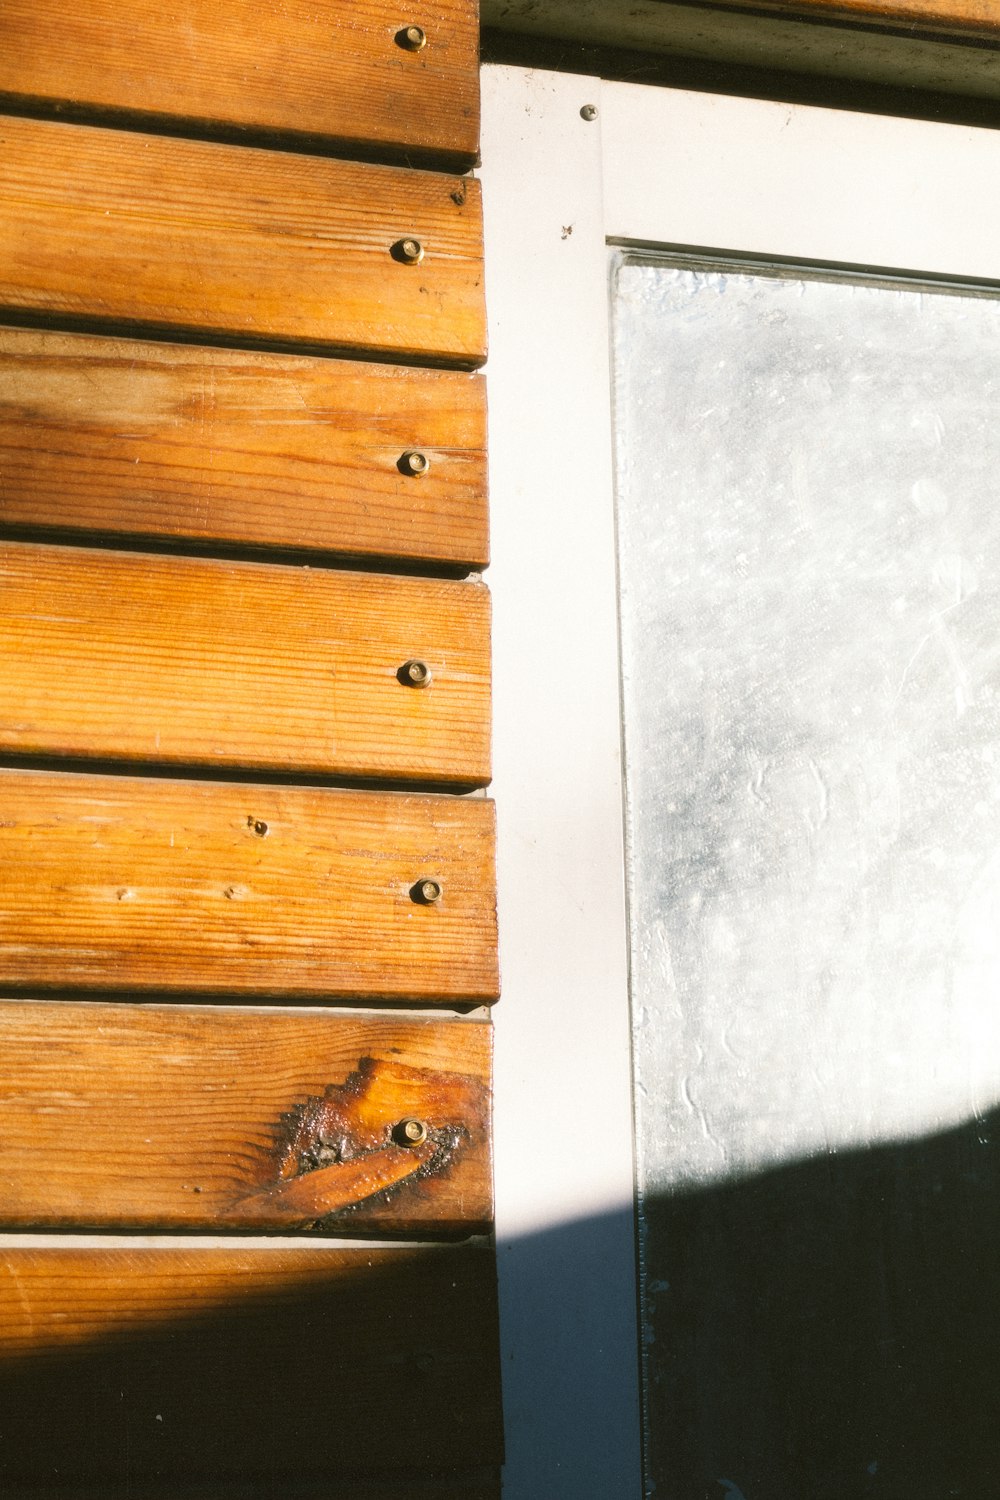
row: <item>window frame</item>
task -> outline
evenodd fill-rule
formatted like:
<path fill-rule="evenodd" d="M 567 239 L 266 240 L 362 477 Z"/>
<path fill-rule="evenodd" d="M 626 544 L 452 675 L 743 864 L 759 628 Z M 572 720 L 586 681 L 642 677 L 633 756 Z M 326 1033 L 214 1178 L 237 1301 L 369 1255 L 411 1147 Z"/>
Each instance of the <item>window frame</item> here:
<path fill-rule="evenodd" d="M 496 1015 L 496 1213 L 508 1459 L 504 1491 L 509 1500 L 639 1496 L 641 1482 L 630 1043 L 608 313 L 608 244 L 629 244 L 1000 287 L 1000 204 L 978 190 L 999 175 L 1000 135 L 980 128 L 601 81 L 592 77 L 492 65 L 483 71 L 483 128 L 493 545 L 495 760 L 503 1001 Z"/>

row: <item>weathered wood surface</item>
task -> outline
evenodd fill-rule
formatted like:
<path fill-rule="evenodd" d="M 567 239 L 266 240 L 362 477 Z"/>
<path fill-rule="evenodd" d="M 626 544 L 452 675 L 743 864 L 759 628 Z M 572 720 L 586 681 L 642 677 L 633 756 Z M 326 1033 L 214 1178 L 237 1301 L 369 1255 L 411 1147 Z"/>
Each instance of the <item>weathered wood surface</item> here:
<path fill-rule="evenodd" d="M 102 1249 L 6 1248 L 0 1250 L 0 1478 L 9 1481 L 107 1480 L 263 1474 L 273 1479 L 352 1470 L 498 1464 L 501 1444 L 493 1253 L 477 1246 L 393 1249 Z"/>
<path fill-rule="evenodd" d="M 735 6 L 789 17 L 832 22 L 853 19 L 875 26 L 909 29 L 915 27 L 977 35 L 985 41 L 996 41 L 1000 36 L 1000 7 L 995 0 L 770 0 L 763 6 L 756 0 L 735 0 Z M 733 8 L 734 0 L 694 0 L 707 8 Z"/>
<path fill-rule="evenodd" d="M 395 577 L 298 567 L 9 542 L 0 545 L 0 750 L 25 754 L 208 765 L 471 785 L 483 785 L 490 776 L 489 596 L 481 583 Z M 415 658 L 429 666 L 432 680 L 422 688 L 399 681 L 400 668 Z"/>
<path fill-rule="evenodd" d="M 489 1104 L 491 1027 L 486 1023 L 327 1013 L 17 1001 L 0 1001 L 0 1229 L 47 1228 L 185 1230 L 377 1232 L 460 1235 L 488 1231 L 491 1215 L 491 1168 Z M 399 1127 L 406 1119 L 422 1122 L 427 1139 L 406 1145 Z"/>
<path fill-rule="evenodd" d="M 194 331 L 226 338 L 385 353 L 403 358 L 477 365 L 485 359 L 486 341 L 482 275 L 482 228 L 479 183 L 464 177 L 0 115 L 0 308 L 43 315 L 64 326 L 97 320 L 136 329 Z M 392 248 L 411 236 L 424 248 L 423 260 L 409 265 Z"/>
<path fill-rule="evenodd" d="M 70 105 L 100 113 L 121 112 L 149 120 L 286 133 L 294 139 L 331 141 L 341 146 L 442 156 L 470 165 L 478 146 L 478 14 L 475 0 L 421 0 L 403 11 L 380 0 L 225 0 L 182 0 L 166 8 L 152 0 L 90 0 L 70 7 L 57 0 L 5 0 L 0 9 L 0 98 Z M 401 32 L 410 24 L 423 28 L 427 43 L 417 51 L 406 48 Z"/>
<path fill-rule="evenodd" d="M 0 327 L 0 526 L 283 548 L 480 567 L 488 562 L 484 381 L 476 375 L 289 355 L 272 355 Z M 430 461 L 424 474 L 407 473 L 406 456 L 419 451 Z"/>
<path fill-rule="evenodd" d="M 0 772 L 0 986 L 30 989 L 299 998 L 387 998 L 442 1002 L 491 1001 L 498 995 L 493 806 L 487 800 L 265 785 L 240 785 L 19 770 Z M 440 900 L 422 905 L 411 893 L 427 877 L 441 884 Z"/>

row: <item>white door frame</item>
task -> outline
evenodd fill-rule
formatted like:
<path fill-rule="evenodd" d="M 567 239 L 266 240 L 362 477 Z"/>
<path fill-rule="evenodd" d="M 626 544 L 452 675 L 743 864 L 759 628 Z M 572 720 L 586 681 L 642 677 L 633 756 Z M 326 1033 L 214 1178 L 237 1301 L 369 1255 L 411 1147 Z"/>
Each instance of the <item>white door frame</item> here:
<path fill-rule="evenodd" d="M 503 999 L 496 1013 L 496 1194 L 507 1443 L 504 1500 L 626 1500 L 641 1494 L 631 1100 L 607 294 L 609 240 L 1000 284 L 1000 135 L 981 129 L 598 81 L 580 76 L 490 66 L 484 73 L 483 170 L 491 353 L 488 367 L 493 541 L 495 753 Z"/>

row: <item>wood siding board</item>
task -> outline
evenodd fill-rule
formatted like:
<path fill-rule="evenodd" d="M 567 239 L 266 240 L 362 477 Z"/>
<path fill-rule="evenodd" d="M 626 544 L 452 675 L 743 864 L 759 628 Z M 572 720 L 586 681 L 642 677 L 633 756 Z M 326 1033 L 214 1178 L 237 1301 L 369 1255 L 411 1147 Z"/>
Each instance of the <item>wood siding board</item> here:
<path fill-rule="evenodd" d="M 489 780 L 489 596 L 483 584 L 10 542 L 0 545 L 0 750 L 28 755 L 259 769 L 478 786 Z M 414 658 L 431 667 L 431 682 L 419 689 L 399 681 L 400 668 Z"/>
<path fill-rule="evenodd" d="M 279 1492 L 280 1500 L 501 1500 L 501 1481 L 498 1469 L 454 1470 L 432 1476 L 418 1470 L 397 1470 L 393 1476 L 379 1475 L 368 1467 L 363 1477 L 343 1473 L 306 1480 L 282 1480 Z M 102 1484 L 45 1485 L 44 1500 L 275 1500 L 275 1489 L 270 1479 L 242 1481 L 221 1480 L 193 1485 L 185 1481 L 167 1483 L 130 1481 L 127 1485 Z M 38 1486 L 16 1483 L 6 1485 L 3 1500 L 40 1500 Z"/>
<path fill-rule="evenodd" d="M 413 1000 L 431 1004 L 493 1001 L 498 994 L 493 805 L 486 800 L 266 785 L 241 785 L 15 770 L 0 772 L 0 985 L 20 990 L 264 997 Z M 433 906 L 415 903 L 410 890 L 425 876 L 441 882 L 442 898 Z"/>
<path fill-rule="evenodd" d="M 486 355 L 480 184 L 464 177 L 0 115 L 0 308 L 58 320 L 86 320 L 144 330 L 194 331 L 224 338 L 387 353 L 399 358 L 479 365 Z M 405 264 L 393 257 L 392 246 L 414 236 L 426 251 L 420 264 Z"/>
<path fill-rule="evenodd" d="M 491 1028 L 486 1022 L 177 1006 L 17 1002 L 0 1000 L 0 1228 L 269 1232 L 322 1228 L 326 1232 L 466 1235 L 488 1231 L 492 1211 L 489 1103 Z M 404 1119 L 419 1119 L 427 1130 L 427 1142 L 410 1148 L 396 1143 L 393 1131 Z"/>
<path fill-rule="evenodd" d="M 708 9 L 752 10 L 786 17 L 831 22 L 854 20 L 874 26 L 912 31 L 914 27 L 945 33 L 957 33 L 987 42 L 1000 40 L 1000 13 L 995 0 L 697 0 Z"/>
<path fill-rule="evenodd" d="M 115 112 L 212 129 L 229 126 L 363 148 L 417 151 L 472 163 L 479 143 L 478 16 L 476 0 L 417 0 L 404 11 L 381 0 L 280 0 L 179 1 L 167 10 L 155 0 L 131 0 L 127 8 L 112 0 L 92 0 L 70 8 L 56 0 L 5 0 L 0 10 L 0 96 L 32 103 L 70 104 L 100 113 Z M 407 50 L 395 39 L 403 26 L 420 25 L 428 39 L 420 51 Z"/>
<path fill-rule="evenodd" d="M 491 1465 L 500 1462 L 501 1446 L 494 1268 L 489 1248 L 473 1245 L 454 1248 L 188 1249 L 0 1248 L 0 1475 L 6 1480 L 105 1480 L 262 1474 L 271 1479 L 349 1470 Z"/>
<path fill-rule="evenodd" d="M 339 1471 L 336 1475 L 281 1481 L 279 1500 L 502 1500 L 500 1471 L 481 1467 L 428 1474 L 417 1470 L 397 1470 L 391 1477 L 366 1467 L 363 1477 Z M 133 1478 L 126 1485 L 100 1484 L 44 1485 L 43 1500 L 275 1500 L 275 1488 L 270 1480 L 218 1480 L 208 1483 L 137 1481 Z M 41 1500 L 37 1485 L 16 1483 L 5 1485 L 4 1500 Z"/>
<path fill-rule="evenodd" d="M 297 549 L 359 557 L 382 557 L 477 568 L 488 564 L 484 381 L 476 375 L 289 355 L 283 356 L 0 327 L 0 526 L 109 536 Z M 404 454 L 424 453 L 431 464 L 423 476 L 401 472 Z"/>

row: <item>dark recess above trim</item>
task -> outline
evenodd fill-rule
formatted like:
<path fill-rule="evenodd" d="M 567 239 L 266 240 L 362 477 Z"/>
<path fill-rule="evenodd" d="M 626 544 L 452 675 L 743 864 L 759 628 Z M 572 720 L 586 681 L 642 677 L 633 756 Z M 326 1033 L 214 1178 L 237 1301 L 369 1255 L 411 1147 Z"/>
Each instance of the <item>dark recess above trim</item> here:
<path fill-rule="evenodd" d="M 879 113 L 914 116 L 997 128 L 1000 124 L 1000 6 L 995 21 L 973 24 L 977 1 L 962 5 L 953 0 L 922 0 L 927 21 L 907 20 L 922 6 L 874 4 L 825 6 L 825 0 L 799 0 L 800 8 L 752 9 L 740 4 L 676 4 L 671 0 L 482 0 L 483 60 L 546 67 L 644 83 L 735 93 Z"/>

